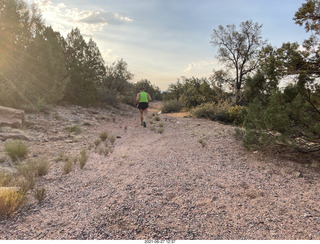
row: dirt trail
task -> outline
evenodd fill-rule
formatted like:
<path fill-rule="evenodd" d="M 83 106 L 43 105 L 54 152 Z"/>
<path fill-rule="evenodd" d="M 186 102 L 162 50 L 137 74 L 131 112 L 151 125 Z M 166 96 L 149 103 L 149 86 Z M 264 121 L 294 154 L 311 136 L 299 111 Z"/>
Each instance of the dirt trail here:
<path fill-rule="evenodd" d="M 146 129 L 139 125 L 138 111 L 129 109 L 120 116 L 116 111 L 108 115 L 115 119 L 104 119 L 103 110 L 98 114 L 87 112 L 82 114 L 82 118 L 91 121 L 96 116 L 96 122 L 86 128 L 82 135 L 81 142 L 69 143 L 65 140 L 53 142 L 47 139 L 40 143 L 34 143 L 33 150 L 50 152 L 54 156 L 61 150 L 76 151 L 92 142 L 105 129 L 117 136 L 113 153 L 107 156 L 100 155 L 91 150 L 90 158 L 83 171 L 76 167 L 69 175 L 62 175 L 60 169 L 61 163 L 53 163 L 48 175 L 38 180 L 37 184 L 46 186 L 48 196 L 41 205 L 31 199 L 22 210 L 12 217 L 0 222 L 0 239 L 176 239 L 320 239 L 319 173 L 289 161 L 264 157 L 258 153 L 248 152 L 243 149 L 240 142 L 233 137 L 234 128 L 206 120 L 160 115 L 160 121 L 156 121 L 151 114 L 157 112 L 158 105 L 154 104 L 149 114 Z M 203 140 L 206 144 L 203 148 L 198 139 Z M 164 129 L 162 134 L 157 132 L 162 125 Z"/>

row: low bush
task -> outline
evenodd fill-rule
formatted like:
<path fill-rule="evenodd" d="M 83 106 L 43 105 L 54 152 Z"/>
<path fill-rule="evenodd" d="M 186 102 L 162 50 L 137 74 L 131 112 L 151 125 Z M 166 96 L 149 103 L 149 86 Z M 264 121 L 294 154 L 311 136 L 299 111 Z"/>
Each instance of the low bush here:
<path fill-rule="evenodd" d="M 205 118 L 209 119 L 214 120 L 215 116 L 216 107 L 214 103 L 205 103 L 191 110 L 190 113 L 194 116 L 198 118 Z"/>
<path fill-rule="evenodd" d="M 237 105 L 228 108 L 228 115 L 231 121 L 236 125 L 242 125 L 246 116 L 247 112 L 247 111 L 246 107 Z"/>
<path fill-rule="evenodd" d="M 28 153 L 28 149 L 27 147 L 22 141 L 18 140 L 13 140 L 5 143 L 5 149 L 9 157 L 14 161 L 25 159 Z"/>
<path fill-rule="evenodd" d="M 165 102 L 164 102 L 161 108 L 161 110 L 163 113 L 180 112 L 184 106 L 183 103 L 178 100 L 170 100 Z"/>
<path fill-rule="evenodd" d="M 207 118 L 213 120 L 228 123 L 232 122 L 228 114 L 228 110 L 230 106 L 228 102 L 224 102 L 214 103 L 205 103 L 191 110 L 191 114 L 199 118 Z"/>
<path fill-rule="evenodd" d="M 10 215 L 25 201 L 26 197 L 25 193 L 24 193 L 21 191 L 16 191 L 16 189 L 14 188 L 4 187 L 0 187 L 0 216 L 9 215 Z"/>

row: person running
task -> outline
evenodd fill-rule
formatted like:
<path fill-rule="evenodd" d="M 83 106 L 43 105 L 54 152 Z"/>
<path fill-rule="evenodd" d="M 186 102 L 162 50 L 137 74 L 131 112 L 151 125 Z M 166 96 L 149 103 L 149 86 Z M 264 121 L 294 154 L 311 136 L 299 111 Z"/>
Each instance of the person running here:
<path fill-rule="evenodd" d="M 139 110 L 140 114 L 141 126 L 142 124 L 145 128 L 146 126 L 146 121 L 148 109 L 148 102 L 152 100 L 150 95 L 146 92 L 145 93 L 144 88 L 140 88 L 140 92 L 137 95 L 136 100 L 136 104 Z"/>

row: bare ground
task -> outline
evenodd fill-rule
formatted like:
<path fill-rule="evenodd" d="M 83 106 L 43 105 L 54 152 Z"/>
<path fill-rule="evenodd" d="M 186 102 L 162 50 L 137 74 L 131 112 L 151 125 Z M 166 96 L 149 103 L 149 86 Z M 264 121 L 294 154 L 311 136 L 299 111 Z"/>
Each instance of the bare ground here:
<path fill-rule="evenodd" d="M 154 103 L 147 122 L 147 129 L 139 125 L 138 110 L 124 106 L 121 111 L 58 107 L 48 115 L 28 115 L 27 120 L 32 123 L 24 132 L 30 139 L 29 144 L 32 158 L 44 156 L 50 159 L 51 167 L 49 174 L 37 180 L 37 185 L 46 187 L 47 198 L 40 204 L 30 196 L 25 206 L 13 216 L 0 221 L 0 239 L 176 239 L 288 239 L 320 239 L 320 204 L 318 163 L 314 161 L 301 164 L 289 159 L 285 159 L 279 155 L 266 156 L 258 152 L 245 151 L 240 142 L 235 139 L 233 127 L 205 120 L 160 114 L 161 121 L 155 121 L 153 114 L 158 112 Z M 104 129 L 117 136 L 113 153 L 107 156 L 96 153 L 91 149 L 88 164 L 81 170 L 77 165 L 69 175 L 61 175 L 61 163 L 53 160 L 63 152 L 76 155 L 82 147 L 89 147 Z M 62 129 L 73 124 L 79 125 L 84 131 L 78 136 L 71 137 Z M 164 129 L 162 134 L 157 132 L 162 124 Z M 204 147 L 200 144 L 199 139 L 206 143 Z"/>

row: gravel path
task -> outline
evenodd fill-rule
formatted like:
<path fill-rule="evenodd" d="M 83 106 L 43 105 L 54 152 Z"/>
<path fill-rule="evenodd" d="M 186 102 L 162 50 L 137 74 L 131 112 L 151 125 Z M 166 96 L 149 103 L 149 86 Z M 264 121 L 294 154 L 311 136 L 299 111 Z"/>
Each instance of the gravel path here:
<path fill-rule="evenodd" d="M 160 115 L 161 121 L 155 121 L 151 114 L 146 128 L 139 126 L 137 110 L 130 110 L 126 115 L 114 115 L 114 120 L 101 119 L 86 128 L 82 136 L 86 139 L 79 143 L 68 143 L 67 140 L 55 141 L 46 140 L 33 144 L 34 150 L 56 152 L 66 149 L 70 151 L 78 149 L 94 140 L 102 130 L 108 130 L 119 137 L 116 141 L 113 153 L 107 156 L 100 155 L 91 150 L 89 160 L 84 169 L 77 167 L 68 175 L 61 175 L 60 164 L 53 162 L 49 174 L 39 179 L 37 184 L 46 186 L 48 196 L 41 205 L 31 198 L 24 208 L 12 217 L 0 221 L 0 239 L 175 239 L 206 239 L 320 239 L 320 216 L 319 173 L 312 169 L 287 160 L 266 157 L 256 152 L 247 152 L 233 136 L 234 128 L 206 120 Z M 90 120 L 93 115 L 89 112 L 82 115 L 84 119 Z M 164 129 L 162 134 L 156 132 L 162 124 Z M 203 148 L 198 139 L 203 140 L 206 145 Z M 155 131 L 151 130 L 154 125 Z"/>

